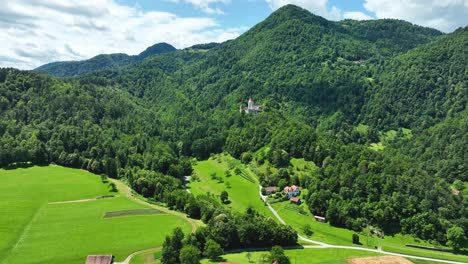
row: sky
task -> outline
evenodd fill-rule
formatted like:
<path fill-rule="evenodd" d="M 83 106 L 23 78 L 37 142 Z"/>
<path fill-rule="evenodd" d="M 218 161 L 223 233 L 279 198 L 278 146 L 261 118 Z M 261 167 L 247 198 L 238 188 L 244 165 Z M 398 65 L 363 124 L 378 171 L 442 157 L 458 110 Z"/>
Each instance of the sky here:
<path fill-rule="evenodd" d="M 387 18 L 403 19 L 418 25 L 435 28 L 447 33 L 468 25 L 468 0 L 66 0 L 0 0 L 0 67 L 11 67 L 29 70 L 50 62 L 87 59 L 99 54 L 117 53 L 138 54 L 147 47 L 160 42 L 166 42 L 178 48 L 185 48 L 199 43 L 220 42 L 235 38 L 266 18 L 275 10 L 286 4 L 295 4 L 330 20 L 354 19 L 361 20 Z"/>

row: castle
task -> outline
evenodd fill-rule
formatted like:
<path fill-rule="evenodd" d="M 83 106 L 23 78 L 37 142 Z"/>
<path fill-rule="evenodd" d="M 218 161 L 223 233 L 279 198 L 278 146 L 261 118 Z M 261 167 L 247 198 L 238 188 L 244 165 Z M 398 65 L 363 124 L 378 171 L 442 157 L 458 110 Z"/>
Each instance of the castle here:
<path fill-rule="evenodd" d="M 248 106 L 246 107 L 242 107 L 244 106 L 240 105 L 240 112 L 244 111 L 246 113 L 256 114 L 262 111 L 261 106 L 255 105 L 251 97 L 248 101 Z"/>

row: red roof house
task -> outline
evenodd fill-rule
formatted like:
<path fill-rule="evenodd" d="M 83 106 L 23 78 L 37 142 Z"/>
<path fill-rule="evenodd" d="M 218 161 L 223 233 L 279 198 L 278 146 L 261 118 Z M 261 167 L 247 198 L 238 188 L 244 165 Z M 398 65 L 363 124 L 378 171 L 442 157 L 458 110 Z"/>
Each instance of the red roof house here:
<path fill-rule="evenodd" d="M 265 187 L 265 190 L 266 194 L 270 194 L 276 192 L 276 187 Z"/>
<path fill-rule="evenodd" d="M 301 202 L 301 200 L 299 198 L 295 197 L 291 197 L 290 200 L 291 203 L 300 204 Z"/>

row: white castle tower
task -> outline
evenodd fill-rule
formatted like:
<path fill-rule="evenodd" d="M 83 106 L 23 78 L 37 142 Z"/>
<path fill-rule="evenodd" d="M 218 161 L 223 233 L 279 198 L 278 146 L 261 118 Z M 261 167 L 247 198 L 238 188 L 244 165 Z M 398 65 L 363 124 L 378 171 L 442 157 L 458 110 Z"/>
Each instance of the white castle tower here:
<path fill-rule="evenodd" d="M 261 106 L 259 106 L 255 105 L 253 99 L 251 98 L 249 98 L 247 107 L 242 107 L 244 106 L 240 105 L 240 112 L 244 111 L 246 113 L 256 114 L 262 111 Z"/>

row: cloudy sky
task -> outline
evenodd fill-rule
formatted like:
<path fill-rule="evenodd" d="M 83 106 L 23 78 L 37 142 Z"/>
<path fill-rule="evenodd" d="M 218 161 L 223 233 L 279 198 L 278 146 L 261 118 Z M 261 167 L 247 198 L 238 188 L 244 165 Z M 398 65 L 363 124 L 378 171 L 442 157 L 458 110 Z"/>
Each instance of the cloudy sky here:
<path fill-rule="evenodd" d="M 118 53 L 137 54 L 154 43 L 167 42 L 178 48 L 184 48 L 198 43 L 221 42 L 236 37 L 264 19 L 276 9 L 286 4 L 296 4 L 330 20 L 394 18 L 403 19 L 421 25 L 436 28 L 444 32 L 450 32 L 461 26 L 468 25 L 468 0 L 66 0 L 0 0 L 0 67 L 13 67 L 23 69 L 32 69 L 43 64 L 54 61 L 86 59 L 101 53 Z"/>

